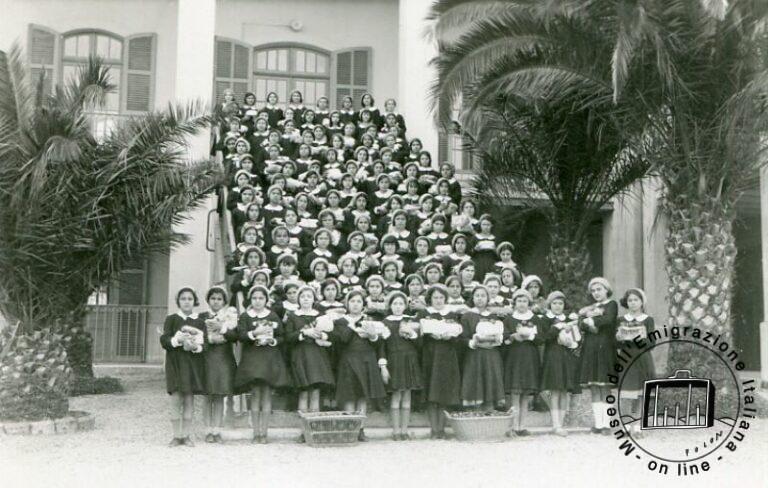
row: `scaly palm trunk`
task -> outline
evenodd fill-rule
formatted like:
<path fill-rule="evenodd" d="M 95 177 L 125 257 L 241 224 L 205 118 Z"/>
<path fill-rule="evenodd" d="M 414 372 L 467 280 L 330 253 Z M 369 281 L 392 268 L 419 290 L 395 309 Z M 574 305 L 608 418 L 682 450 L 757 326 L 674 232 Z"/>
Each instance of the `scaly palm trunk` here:
<path fill-rule="evenodd" d="M 586 294 L 586 286 L 592 274 L 592 266 L 586 244 L 583 239 L 575 239 L 557 231 L 552 231 L 550 251 L 547 257 L 547 265 L 552 281 L 553 288 L 547 291 L 560 290 L 567 296 L 567 309 L 576 310 L 585 304 Z"/>
<path fill-rule="evenodd" d="M 735 257 L 737 252 L 732 227 L 734 216 L 731 206 L 718 199 L 708 197 L 700 201 L 685 194 L 664 203 L 669 222 L 669 229 L 666 241 L 666 268 L 670 282 L 668 290 L 669 312 L 669 327 L 694 327 L 710 333 L 733 347 L 730 318 Z M 695 376 L 713 379 L 716 385 L 724 385 L 726 371 L 717 357 L 703 349 L 686 342 L 675 342 L 669 348 L 667 372 L 672 373 L 677 369 L 690 369 Z"/>
<path fill-rule="evenodd" d="M 553 231 L 551 237 L 550 251 L 547 260 L 547 265 L 552 281 L 552 289 L 547 291 L 560 290 L 565 294 L 567 299 L 567 309 L 576 310 L 586 304 L 586 286 L 594 270 L 584 240 L 575 240 L 564 233 Z M 593 414 L 590 396 L 588 392 L 571 396 L 569 406 L 564 423 L 568 426 L 578 426 L 585 427 L 593 425 Z"/>

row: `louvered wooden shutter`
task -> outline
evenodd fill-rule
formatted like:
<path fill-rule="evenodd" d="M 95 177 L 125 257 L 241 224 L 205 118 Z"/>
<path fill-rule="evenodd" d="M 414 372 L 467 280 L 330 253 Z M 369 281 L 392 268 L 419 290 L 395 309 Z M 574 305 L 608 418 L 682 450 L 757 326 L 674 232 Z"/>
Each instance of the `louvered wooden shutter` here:
<path fill-rule="evenodd" d="M 215 45 L 214 76 L 214 97 L 217 103 L 221 103 L 223 99 L 223 92 L 230 87 L 234 92 L 236 101 L 241 104 L 245 93 L 249 91 L 252 57 L 252 48 L 247 44 L 231 40 L 216 38 Z"/>
<path fill-rule="evenodd" d="M 41 74 L 44 74 L 43 89 L 45 93 L 52 93 L 59 57 L 59 36 L 55 31 L 41 26 L 30 24 L 28 31 L 28 57 L 30 65 L 30 74 L 32 80 L 36 87 Z"/>
<path fill-rule="evenodd" d="M 348 96 L 352 96 L 355 108 L 359 109 L 359 102 L 362 95 L 370 90 L 370 75 L 372 52 L 370 48 L 355 48 L 335 53 L 335 77 L 334 81 L 335 107 L 340 108 L 343 97 Z"/>
<path fill-rule="evenodd" d="M 153 106 L 154 84 L 155 54 L 156 38 L 155 34 L 142 34 L 129 37 L 124 45 L 127 61 L 124 77 L 124 109 L 126 113 L 137 112 L 146 112 L 152 110 Z"/>
<path fill-rule="evenodd" d="M 437 161 L 438 165 L 448 161 L 448 153 L 449 149 L 448 140 L 448 136 L 445 130 L 441 128 L 438 132 L 438 159 Z"/>

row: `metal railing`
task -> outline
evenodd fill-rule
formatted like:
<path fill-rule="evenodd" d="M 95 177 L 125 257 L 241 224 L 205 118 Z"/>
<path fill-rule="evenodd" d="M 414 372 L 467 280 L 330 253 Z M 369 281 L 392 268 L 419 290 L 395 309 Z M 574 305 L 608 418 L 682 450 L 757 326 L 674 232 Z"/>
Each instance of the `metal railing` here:
<path fill-rule="evenodd" d="M 146 362 L 148 339 L 156 340 L 157 330 L 162 330 L 168 307 L 151 305 L 92 305 L 87 307 L 86 320 L 86 328 L 93 336 L 94 362 Z"/>

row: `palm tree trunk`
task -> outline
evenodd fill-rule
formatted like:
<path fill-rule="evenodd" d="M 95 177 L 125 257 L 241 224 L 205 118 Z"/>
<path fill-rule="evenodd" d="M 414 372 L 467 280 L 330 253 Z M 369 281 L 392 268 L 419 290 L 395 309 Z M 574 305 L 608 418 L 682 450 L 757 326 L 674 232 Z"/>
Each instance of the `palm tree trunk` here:
<path fill-rule="evenodd" d="M 593 271 L 592 264 L 587 249 L 586 242 L 581 239 L 575 239 L 564 232 L 553 231 L 551 235 L 550 251 L 547 260 L 547 264 L 553 288 L 547 291 L 560 290 L 565 294 L 567 299 L 567 310 L 577 310 L 586 303 L 586 286 Z M 578 426 L 587 427 L 592 425 L 593 419 L 591 399 L 588 392 L 572 395 L 569 404 L 563 424 L 570 427 Z M 556 228 L 561 226 L 554 225 L 551 227 Z"/>
<path fill-rule="evenodd" d="M 567 308 L 571 310 L 577 309 L 585 304 L 586 298 L 586 286 L 592 274 L 592 266 L 586 244 L 583 239 L 575 239 L 564 232 L 553 231 L 551 235 L 551 243 L 547 263 L 553 286 L 552 290 L 561 290 L 566 296 L 568 301 Z"/>
<path fill-rule="evenodd" d="M 732 227 L 735 216 L 730 206 L 718 199 L 707 197 L 701 201 L 685 195 L 664 203 L 669 219 L 669 230 L 666 241 L 666 269 L 670 281 L 668 291 L 669 313 L 669 327 L 679 327 L 681 332 L 683 327 L 694 327 L 709 333 L 732 346 L 730 317 L 735 258 L 737 253 Z M 711 379 L 717 384 L 722 384 L 726 371 L 716 356 L 697 346 L 684 342 L 674 342 L 669 349 L 667 366 L 671 375 L 676 369 L 690 369 L 693 375 Z"/>

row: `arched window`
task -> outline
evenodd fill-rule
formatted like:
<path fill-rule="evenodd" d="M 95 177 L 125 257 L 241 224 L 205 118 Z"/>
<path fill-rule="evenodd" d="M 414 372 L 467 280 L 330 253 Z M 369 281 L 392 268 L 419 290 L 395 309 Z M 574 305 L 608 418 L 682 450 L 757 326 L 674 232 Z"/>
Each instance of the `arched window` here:
<path fill-rule="evenodd" d="M 281 103 L 287 103 L 290 93 L 295 90 L 299 90 L 303 94 L 304 104 L 314 108 L 319 97 L 330 97 L 331 73 L 331 52 L 316 47 L 297 44 L 271 44 L 259 46 L 254 49 L 253 65 L 254 69 L 253 88 L 258 103 L 265 103 L 267 94 L 273 91 L 277 93 Z"/>
<path fill-rule="evenodd" d="M 100 31 L 74 31 L 63 35 L 62 70 L 61 81 L 66 83 L 78 74 L 79 67 L 88 62 L 89 56 L 100 57 L 105 65 L 109 66 L 110 79 L 116 88 L 114 92 L 108 94 L 105 107 L 101 110 L 107 113 L 120 113 L 120 102 L 123 61 L 123 38 L 114 34 Z"/>
<path fill-rule="evenodd" d="M 76 75 L 80 66 L 87 62 L 89 56 L 98 56 L 110 69 L 111 82 L 116 86 L 115 91 L 107 96 L 106 105 L 97 112 L 91 113 L 91 122 L 95 136 L 100 137 L 107 133 L 115 124 L 118 118 L 126 114 L 141 113 L 151 110 L 153 106 L 156 34 L 137 34 L 125 37 L 98 29 L 79 29 L 60 34 L 46 27 L 29 24 L 28 49 L 31 75 L 37 78 L 41 73 L 45 75 L 43 87 L 46 92 L 51 92 L 54 84 L 64 82 Z"/>

